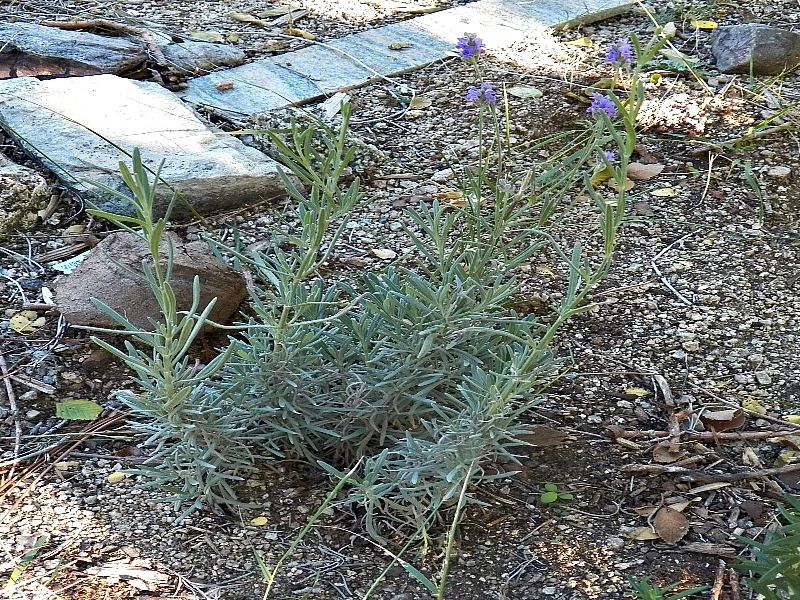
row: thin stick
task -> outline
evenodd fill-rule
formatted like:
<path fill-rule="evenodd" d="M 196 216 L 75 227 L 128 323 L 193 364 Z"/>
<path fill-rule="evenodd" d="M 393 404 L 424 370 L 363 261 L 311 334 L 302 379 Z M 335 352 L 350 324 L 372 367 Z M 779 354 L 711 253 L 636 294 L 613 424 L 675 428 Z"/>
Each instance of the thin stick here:
<path fill-rule="evenodd" d="M 737 571 L 731 568 L 729 571 L 730 597 L 730 600 L 741 600 L 739 581 L 739 575 Z"/>
<path fill-rule="evenodd" d="M 19 455 L 22 432 L 19 416 L 19 412 L 13 387 L 10 380 L 8 366 L 6 361 L 4 355 L 0 353 L 0 369 L 5 387 L 7 397 L 14 423 L 15 434 L 14 436 L 13 457 L 14 461 Z M 14 473 L 15 465 L 13 465 L 9 474 L 9 478 L 13 477 Z"/>
<path fill-rule="evenodd" d="M 681 434 L 681 438 L 696 441 L 713 441 L 717 440 L 726 441 L 738 441 L 767 439 L 795 435 L 797 434 L 797 430 L 781 430 L 776 431 L 734 432 L 702 432 L 686 431 Z M 620 430 L 614 429 L 609 432 L 614 439 L 622 438 L 631 440 L 642 439 L 649 439 L 670 438 L 671 431 L 651 430 L 640 431 L 636 430 Z"/>
<path fill-rule="evenodd" d="M 711 590 L 709 600 L 719 600 L 723 588 L 725 576 L 725 568 L 726 566 L 724 561 L 720 559 L 716 572 L 714 584 Z"/>
<path fill-rule="evenodd" d="M 778 475 L 800 471 L 800 464 L 794 464 L 781 467 L 736 473 L 718 474 L 707 473 L 702 471 L 686 469 L 669 465 L 647 464 L 625 466 L 620 469 L 624 472 L 636 473 L 676 475 L 681 482 L 698 482 L 703 483 L 734 482 Z"/>

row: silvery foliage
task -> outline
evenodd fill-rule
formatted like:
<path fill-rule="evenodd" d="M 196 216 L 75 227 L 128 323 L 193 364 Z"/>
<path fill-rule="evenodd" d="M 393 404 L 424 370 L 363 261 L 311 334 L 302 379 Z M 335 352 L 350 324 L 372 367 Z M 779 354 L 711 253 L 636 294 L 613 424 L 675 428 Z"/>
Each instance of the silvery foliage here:
<path fill-rule="evenodd" d="M 540 388 L 553 374 L 554 361 L 542 339 L 545 329 L 534 316 L 521 316 L 508 308 L 520 288 L 510 272 L 549 242 L 527 223 L 528 203 L 511 189 L 498 191 L 493 208 L 485 209 L 472 198 L 461 209 L 435 203 L 408 211 L 415 227 L 406 231 L 416 253 L 411 266 L 395 265 L 349 283 L 325 281 L 317 272 L 329 250 L 342 229 L 326 240 L 325 229 L 334 217 L 343 217 L 360 198 L 357 179 L 345 192 L 339 191 L 337 178 L 325 175 L 346 167 L 347 153 L 331 132 L 327 155 L 308 153 L 313 130 L 294 129 L 288 140 L 281 141 L 284 164 L 309 188 L 306 194 L 286 180 L 302 227 L 288 249 L 277 238 L 269 252 L 245 253 L 228 248 L 254 274 L 259 284 L 252 303 L 254 314 L 221 374 L 223 391 L 246 397 L 253 417 L 249 435 L 259 438 L 261 451 L 320 464 L 338 477 L 360 458 L 365 465 L 351 481 L 349 495 L 342 502 L 363 506 L 367 530 L 379 540 L 392 530 L 408 530 L 459 494 L 467 475 L 476 481 L 509 475 L 496 469 L 496 458 L 514 462 L 525 430 L 519 416 L 536 404 Z"/>

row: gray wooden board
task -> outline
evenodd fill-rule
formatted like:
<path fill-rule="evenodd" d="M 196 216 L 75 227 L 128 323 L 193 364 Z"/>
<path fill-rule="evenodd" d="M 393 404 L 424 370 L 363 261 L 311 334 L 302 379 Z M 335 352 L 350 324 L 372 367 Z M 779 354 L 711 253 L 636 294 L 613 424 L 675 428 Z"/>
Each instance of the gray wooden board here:
<path fill-rule="evenodd" d="M 119 175 L 118 161 L 131 162 L 128 153 L 138 147 L 147 165 L 154 169 L 164 160 L 163 180 L 178 190 L 196 211 L 205 214 L 238 207 L 285 193 L 277 171 L 277 164 L 257 150 L 244 145 L 238 139 L 211 130 L 176 96 L 155 83 L 135 81 L 110 75 L 40 80 L 32 78 L 19 78 L 0 81 L 0 123 L 21 145 L 61 179 L 67 186 L 92 196 L 100 208 L 120 214 L 132 214 L 131 203 L 99 190 L 93 183 L 99 183 L 121 192 L 127 191 Z M 166 185 L 160 185 L 162 204 L 173 194 Z"/>
<path fill-rule="evenodd" d="M 238 116 L 249 116 L 292 105 L 299 105 L 338 91 L 358 87 L 383 76 L 387 77 L 414 70 L 447 56 L 454 48 L 457 38 L 467 32 L 477 33 L 490 49 L 505 48 L 523 39 L 542 25 L 556 27 L 600 20 L 622 12 L 634 4 L 634 0 L 480 0 L 470 4 L 428 14 L 405 21 L 354 34 L 322 44 L 313 44 L 302 49 L 190 80 L 187 89 L 179 94 L 187 102 L 210 107 L 222 113 Z M 392 51 L 388 46 L 399 42 L 409 43 L 410 48 Z"/>

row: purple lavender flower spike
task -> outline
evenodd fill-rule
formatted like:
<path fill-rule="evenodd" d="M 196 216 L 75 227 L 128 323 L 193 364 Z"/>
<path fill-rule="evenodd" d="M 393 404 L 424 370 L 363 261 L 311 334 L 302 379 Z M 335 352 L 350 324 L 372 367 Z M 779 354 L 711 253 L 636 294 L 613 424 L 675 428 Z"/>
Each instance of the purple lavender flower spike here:
<path fill-rule="evenodd" d="M 616 118 L 618 114 L 617 108 L 614 102 L 609 96 L 594 91 L 591 104 L 587 110 L 592 116 L 596 116 L 600 113 L 604 113 L 611 119 Z"/>
<path fill-rule="evenodd" d="M 467 102 L 479 104 L 484 104 L 495 105 L 497 101 L 496 91 L 493 85 L 488 82 L 482 82 L 479 87 L 472 86 L 468 90 L 465 98 Z"/>
<path fill-rule="evenodd" d="M 477 57 L 485 52 L 485 45 L 482 39 L 473 33 L 465 33 L 463 37 L 458 38 L 456 48 L 460 56 L 465 59 L 477 58 Z"/>
<path fill-rule="evenodd" d="M 604 60 L 608 63 L 622 64 L 626 62 L 631 62 L 634 58 L 634 50 L 630 42 L 627 38 L 625 38 L 612 43 L 608 46 L 606 55 Z"/>

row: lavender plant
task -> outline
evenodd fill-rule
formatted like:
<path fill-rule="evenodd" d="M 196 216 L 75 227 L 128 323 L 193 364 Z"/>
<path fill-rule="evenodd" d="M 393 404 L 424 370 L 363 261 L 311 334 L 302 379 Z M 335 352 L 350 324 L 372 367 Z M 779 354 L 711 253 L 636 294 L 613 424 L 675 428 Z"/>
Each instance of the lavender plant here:
<path fill-rule="evenodd" d="M 97 337 L 92 338 L 96 344 L 124 361 L 135 372 L 134 381 L 142 389 L 142 393 L 125 392 L 118 396 L 139 417 L 133 424 L 152 451 L 142 465 L 131 473 L 145 475 L 147 485 L 168 493 L 177 507 L 184 505 L 186 514 L 204 505 L 234 505 L 238 502 L 232 485 L 253 468 L 253 458 L 245 436 L 250 415 L 237 405 L 231 390 L 221 392 L 208 384 L 230 358 L 233 347 L 229 347 L 206 365 L 198 368 L 188 355 L 190 347 L 206 324 L 215 300 L 200 308 L 200 282 L 196 277 L 193 286 L 193 302 L 188 311 L 179 311 L 170 279 L 172 267 L 172 245 L 165 232 L 175 198 L 168 205 L 163 217 L 155 220 L 156 185 L 160 177 L 160 166 L 152 182 L 138 150 L 132 152 L 132 170 L 123 162 L 119 166 L 123 181 L 131 192 L 130 196 L 100 184 L 95 184 L 106 192 L 131 203 L 135 210 L 135 217 L 120 216 L 96 209 L 89 210 L 92 215 L 103 218 L 143 240 L 151 255 L 142 263 L 139 275 L 148 285 L 160 308 L 161 320 L 153 323 L 153 331 L 145 331 L 99 300 L 92 301 L 122 327 L 118 331 L 90 327 L 93 331 L 128 335 L 122 350 Z"/>
<path fill-rule="evenodd" d="M 304 184 L 304 190 L 288 175 L 281 175 L 295 205 L 300 230 L 285 243 L 277 239 L 268 252 L 247 252 L 215 242 L 217 249 L 232 256 L 253 273 L 258 283 L 251 299 L 252 317 L 237 327 L 228 347 L 207 366 L 195 373 L 187 359 L 188 347 L 207 320 L 208 308 L 178 312 L 169 284 L 169 250 L 163 273 L 161 239 L 166 221 L 152 221 L 152 187 L 135 155 L 133 177 L 127 177 L 139 215 L 134 221 L 103 214 L 120 225 L 140 226 L 153 254 L 143 271 L 162 307 L 163 319 L 154 332 L 141 332 L 116 314 L 117 322 L 152 351 L 148 354 L 128 343 L 126 353 L 97 340 L 135 369 L 144 394 L 124 398 L 139 415 L 153 451 L 147 473 L 190 507 L 235 504 L 233 484 L 252 468 L 256 457 L 291 457 L 317 464 L 339 479 L 347 477 L 346 494 L 338 501 L 361 512 L 366 530 L 376 539 L 416 532 L 444 507 L 455 507 L 442 577 L 445 581 L 456 524 L 470 499 L 470 484 L 512 475 L 496 465 L 514 463 L 527 431 L 522 416 L 539 401 L 541 390 L 553 380 L 558 364 L 549 347 L 563 323 L 586 309 L 587 296 L 610 268 L 616 237 L 625 213 L 624 177 L 635 142 L 635 117 L 644 93 L 634 68 L 626 99 L 610 94 L 594 98 L 586 134 L 568 156 L 559 155 L 541 172 L 518 177 L 509 171 L 498 87 L 482 78 L 480 60 L 485 46 L 478 36 L 469 33 L 457 42 L 461 56 L 475 65 L 476 81 L 465 94 L 465 102 L 476 109 L 479 128 L 479 165 L 465 171 L 463 207 L 424 204 L 408 212 L 416 228 L 405 230 L 419 260 L 413 267 L 399 264 L 348 282 L 326 280 L 319 273 L 342 234 L 346 215 L 362 198 L 358 177 L 344 188 L 340 182 L 354 155 L 346 136 L 350 108 L 344 105 L 339 131 L 319 125 L 304 129 L 293 123 L 287 136 L 267 132 L 285 168 Z M 593 264 L 585 257 L 580 243 L 563 250 L 543 226 L 556 209 L 538 185 L 542 174 L 560 183 L 549 192 L 583 181 L 600 210 L 603 256 Z M 520 288 L 514 270 L 547 246 L 569 267 L 565 294 L 547 323 L 508 308 Z M 588 164 L 597 157 L 619 185 L 618 197 L 609 201 L 593 188 Z M 616 47 L 615 69 L 628 60 L 624 45 Z M 634 39 L 638 65 L 644 52 Z M 323 150 L 312 142 L 322 138 Z"/>
<path fill-rule="evenodd" d="M 749 560 L 743 560 L 735 566 L 739 571 L 749 572 L 750 576 L 746 581 L 748 586 L 767 600 L 790 600 L 800 597 L 800 498 L 787 494 L 785 498 L 786 504 L 780 508 L 780 517 L 783 522 L 781 527 L 764 542 L 758 542 L 752 539 L 742 538 L 750 546 L 751 556 Z"/>

